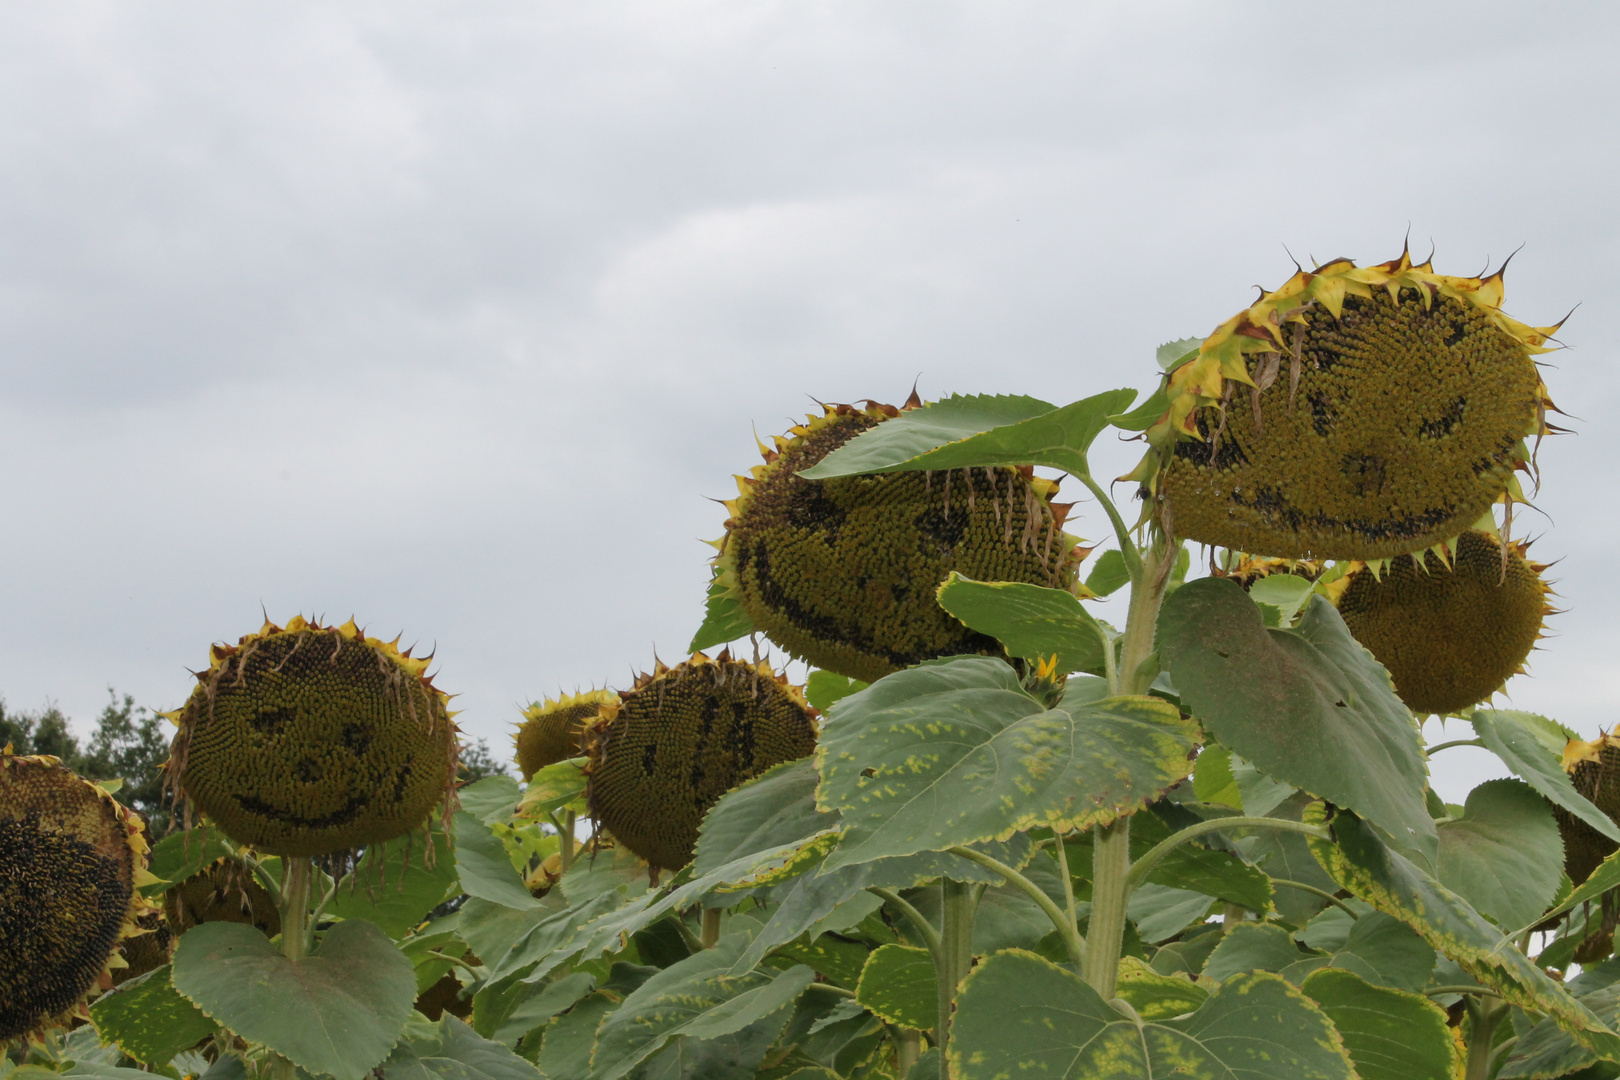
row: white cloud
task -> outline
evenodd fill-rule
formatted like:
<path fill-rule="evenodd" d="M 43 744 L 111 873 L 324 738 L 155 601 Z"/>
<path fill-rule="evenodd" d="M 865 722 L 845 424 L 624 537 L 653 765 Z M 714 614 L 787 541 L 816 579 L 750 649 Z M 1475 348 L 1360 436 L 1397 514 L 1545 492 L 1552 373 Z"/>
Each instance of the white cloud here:
<path fill-rule="evenodd" d="M 1617 442 L 1605 424 L 1620 389 L 1606 360 L 1620 319 L 1605 287 L 1616 259 L 1614 53 L 1620 17 L 1595 4 L 1545 14 L 1480 5 L 1379 6 L 1324 18 L 1288 5 L 696 3 L 580 6 L 61 4 L 0 14 L 0 455 L 0 566 L 0 693 L 25 709 L 54 697 L 81 719 L 96 712 L 109 682 L 156 706 L 175 705 L 210 642 L 254 629 L 261 600 L 274 618 L 311 609 L 433 644 L 474 734 L 497 735 L 525 699 L 607 679 L 680 652 L 698 617 L 707 548 L 723 514 L 700 496 L 728 496 L 754 445 L 820 398 L 902 397 L 920 372 L 924 391 L 1021 391 L 1064 402 L 1113 385 L 1148 386 L 1158 342 L 1206 330 L 1291 269 L 1285 254 L 1387 259 L 1410 222 L 1416 248 L 1437 239 L 1440 270 L 1470 273 L 1527 241 L 1509 277 L 1509 310 L 1545 322 L 1583 300 L 1549 380 L 1557 400 L 1590 422 L 1545 447 L 1541 558 L 1557 558 L 1568 608 L 1513 700 L 1589 731 L 1612 722 L 1613 501 L 1603 498 Z M 1127 470 L 1134 445 L 1101 446 L 1102 470 Z"/>

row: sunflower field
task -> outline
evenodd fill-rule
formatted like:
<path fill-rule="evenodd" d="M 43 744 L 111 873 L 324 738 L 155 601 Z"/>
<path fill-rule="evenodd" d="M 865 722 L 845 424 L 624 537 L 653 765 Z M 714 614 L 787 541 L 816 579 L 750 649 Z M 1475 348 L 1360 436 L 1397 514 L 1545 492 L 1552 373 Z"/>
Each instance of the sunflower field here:
<path fill-rule="evenodd" d="M 1514 522 L 1541 482 L 1535 451 L 1558 413 L 1535 357 L 1556 348 L 1556 326 L 1528 326 L 1503 312 L 1503 276 L 1447 277 L 1403 254 L 1388 263 L 1304 268 L 1206 336 L 1163 345 L 1152 391 L 1107 390 L 1066 405 L 1006 394 L 830 404 L 762 449 L 763 460 L 737 478 L 688 655 L 629 683 L 533 703 L 514 728 L 517 773 L 458 783 L 461 738 L 427 661 L 361 630 L 296 617 L 214 646 L 189 698 L 172 712 L 163 829 L 49 754 L 0 752 L 0 1077 L 205 1080 L 1162 1080 L 1487 1080 L 1620 1077 L 1620 736 L 1585 741 L 1553 719 L 1492 705 L 1541 638 L 1556 595 Z M 1429 785 L 1429 758 L 1461 744 L 1489 749 L 1508 773 L 1449 805 Z M 1104 432 L 1141 441 L 1141 463 L 1120 481 L 1092 474 L 1087 452 Z M 1437 714 L 1465 737 L 1425 746 L 1422 721 Z M 1081 542 L 1067 490 L 1108 544 Z M 1123 624 L 1104 622 L 1092 604 L 1118 593 Z"/>

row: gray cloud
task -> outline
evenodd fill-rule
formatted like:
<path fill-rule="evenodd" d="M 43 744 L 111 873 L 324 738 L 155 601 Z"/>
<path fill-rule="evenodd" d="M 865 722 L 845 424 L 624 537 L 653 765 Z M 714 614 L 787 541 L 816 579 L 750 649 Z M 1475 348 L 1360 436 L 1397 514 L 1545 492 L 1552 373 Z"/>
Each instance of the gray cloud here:
<path fill-rule="evenodd" d="M 1582 301 L 1547 380 L 1581 433 L 1543 446 L 1539 557 L 1556 559 L 1568 608 L 1512 700 L 1590 732 L 1614 722 L 1613 510 L 1614 304 L 1617 15 L 1606 5 L 1373 5 L 1319 12 L 1294 5 L 810 4 L 431 5 L 82 5 L 8 10 L 0 44 L 0 479 L 0 693 L 24 709 L 54 698 L 85 719 L 111 683 L 158 707 L 179 703 L 209 644 L 298 611 L 348 616 L 433 647 L 471 733 L 499 739 L 519 703 L 678 655 L 697 621 L 720 498 L 753 459 L 753 431 L 776 433 L 818 399 L 902 398 L 919 372 L 924 392 L 1029 392 L 1060 403 L 1115 385 L 1150 386 L 1154 345 L 1208 329 L 1293 269 L 1286 256 L 1391 258 L 1407 229 L 1443 272 L 1473 273 L 1526 243 L 1509 276 L 1508 310 L 1547 323 Z M 1460 756 L 1436 766 L 1453 799 L 1492 767 Z M 1138 448 L 1107 445 L 1102 468 L 1125 472 Z"/>

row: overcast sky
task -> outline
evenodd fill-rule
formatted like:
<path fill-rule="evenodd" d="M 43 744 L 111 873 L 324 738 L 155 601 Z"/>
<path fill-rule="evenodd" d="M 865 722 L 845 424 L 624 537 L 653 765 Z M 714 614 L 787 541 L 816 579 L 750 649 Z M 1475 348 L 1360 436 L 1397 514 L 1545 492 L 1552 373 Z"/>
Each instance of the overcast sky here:
<path fill-rule="evenodd" d="M 1579 434 L 1545 444 L 1535 554 L 1557 565 L 1566 608 L 1511 700 L 1591 734 L 1616 722 L 1620 587 L 1616 580 L 1617 193 L 1620 9 L 1611 4 L 902 2 L 173 4 L 11 4 L 0 15 L 0 692 L 20 710 L 56 702 L 83 724 L 99 711 L 109 684 L 158 709 L 182 702 L 209 646 L 304 611 L 433 647 L 468 731 L 502 746 L 520 704 L 678 657 L 700 619 L 710 539 L 755 445 L 821 400 L 961 392 L 1021 392 L 1062 404 L 1110 387 L 1153 385 L 1157 343 L 1206 332 L 1310 258 L 1391 259 L 1406 232 L 1442 273 L 1475 274 L 1522 246 L 1507 277 L 1507 311 L 1550 324 L 1579 302 L 1546 380 Z M 1437 763 L 1440 790 L 1452 800 L 1499 768 L 1466 748 Z M 1098 471 L 1126 472 L 1140 447 L 1103 438 Z M 1082 503 L 1074 527 L 1100 539 L 1106 525 Z"/>

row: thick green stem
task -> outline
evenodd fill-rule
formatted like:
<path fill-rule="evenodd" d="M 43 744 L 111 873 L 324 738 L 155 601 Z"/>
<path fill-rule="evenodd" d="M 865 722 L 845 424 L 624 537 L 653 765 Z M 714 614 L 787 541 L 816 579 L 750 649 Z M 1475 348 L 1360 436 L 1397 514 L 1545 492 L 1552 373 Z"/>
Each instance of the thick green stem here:
<path fill-rule="evenodd" d="M 1465 1080 L 1489 1080 L 1494 1036 L 1501 1019 L 1508 1014 L 1510 1006 L 1483 1004 L 1471 996 L 1465 999 L 1465 1006 L 1471 1021 L 1465 1071 Z"/>
<path fill-rule="evenodd" d="M 284 856 L 280 911 L 282 952 L 290 960 L 297 961 L 306 955 L 309 947 L 308 926 L 310 883 L 313 869 L 311 859 L 306 856 Z M 295 1080 L 296 1068 L 291 1060 L 278 1056 L 274 1061 L 274 1073 L 276 1080 Z"/>
<path fill-rule="evenodd" d="M 994 871 L 1010 884 L 1022 891 L 1040 907 L 1063 938 L 1073 961 L 1078 966 L 1083 963 L 1085 944 L 1073 915 L 1072 891 L 1068 893 L 1070 904 L 1067 914 L 1031 880 L 1013 868 L 991 857 L 973 849 L 959 846 L 947 849 L 950 853 L 977 863 Z"/>
<path fill-rule="evenodd" d="M 1145 853 L 1129 870 L 1128 891 L 1133 890 L 1143 882 L 1163 858 L 1180 845 L 1205 834 L 1242 828 L 1265 828 L 1299 833 L 1321 839 L 1332 839 L 1325 827 L 1280 818 L 1260 817 L 1226 817 L 1206 820 L 1176 832 Z"/>
<path fill-rule="evenodd" d="M 719 940 L 723 908 L 704 908 L 702 918 L 700 942 L 703 949 L 714 948 Z"/>
<path fill-rule="evenodd" d="M 1128 876 L 1132 868 L 1129 856 L 1130 818 L 1123 817 L 1110 824 L 1097 827 L 1095 831 L 1092 905 L 1083 970 L 1084 979 L 1106 1000 L 1114 998 L 1118 963 L 1121 955 L 1129 894 Z"/>
<path fill-rule="evenodd" d="M 901 1027 L 896 1031 L 897 1077 L 901 1080 L 906 1080 L 911 1068 L 915 1065 L 921 1054 L 922 1044 L 921 1032 L 915 1029 Z"/>
<path fill-rule="evenodd" d="M 559 850 L 561 867 L 562 872 L 566 873 L 574 860 L 575 854 L 575 841 L 576 811 L 570 811 L 565 814 L 563 826 L 559 831 L 560 846 Z"/>
<path fill-rule="evenodd" d="M 936 1042 L 940 1049 L 940 1080 L 950 1080 L 947 1056 L 951 1020 L 957 988 L 971 967 L 975 897 L 972 885 L 946 878 L 941 880 L 942 922 L 940 961 L 937 966 L 938 982 L 938 1022 Z"/>
<path fill-rule="evenodd" d="M 1180 549 L 1179 545 L 1160 539 L 1149 548 L 1142 559 L 1137 573 L 1133 574 L 1129 608 L 1118 667 L 1118 686 L 1112 689 L 1118 694 L 1131 695 L 1145 693 L 1157 672 L 1147 665 L 1154 652 L 1156 621 L 1168 582 L 1169 572 Z"/>
<path fill-rule="evenodd" d="M 303 957 L 307 950 L 307 924 L 309 909 L 309 897 L 312 868 L 311 860 L 306 856 L 285 856 L 281 916 L 283 954 L 290 959 L 297 960 Z"/>

